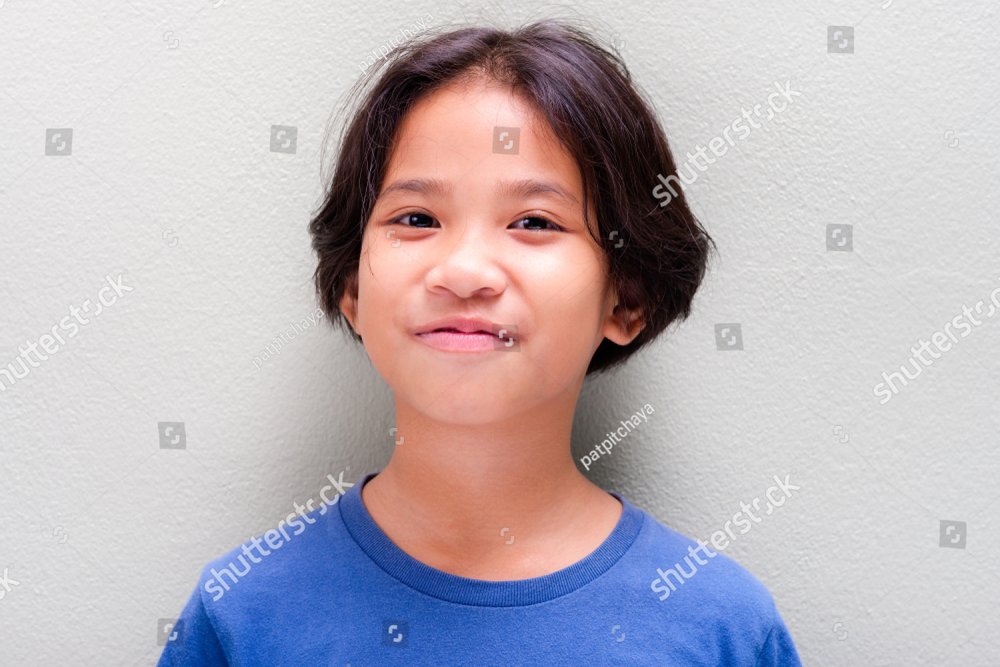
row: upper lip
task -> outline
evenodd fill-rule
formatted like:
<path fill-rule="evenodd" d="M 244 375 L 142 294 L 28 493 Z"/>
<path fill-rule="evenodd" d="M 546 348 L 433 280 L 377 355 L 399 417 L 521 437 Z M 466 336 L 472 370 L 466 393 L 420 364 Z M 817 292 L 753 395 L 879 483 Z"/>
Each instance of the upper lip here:
<path fill-rule="evenodd" d="M 465 333 L 472 333 L 481 332 L 493 335 L 497 333 L 500 325 L 487 320 L 475 318 L 454 317 L 450 317 L 433 321 L 419 327 L 414 331 L 417 335 L 430 332 L 440 329 L 453 329 Z"/>

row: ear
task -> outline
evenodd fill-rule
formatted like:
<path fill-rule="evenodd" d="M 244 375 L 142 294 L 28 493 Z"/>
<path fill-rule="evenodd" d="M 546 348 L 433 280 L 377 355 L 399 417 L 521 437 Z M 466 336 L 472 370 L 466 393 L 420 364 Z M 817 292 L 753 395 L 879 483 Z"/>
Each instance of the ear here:
<path fill-rule="evenodd" d="M 352 330 L 360 336 L 356 325 L 357 317 L 358 293 L 356 280 L 348 280 L 348 283 L 340 300 L 338 307 L 351 326 Z"/>
<path fill-rule="evenodd" d="M 604 336 L 618 345 L 624 346 L 632 342 L 641 331 L 644 325 L 641 310 L 627 310 L 616 304 L 612 314 L 606 319 Z"/>
<path fill-rule="evenodd" d="M 603 330 L 604 337 L 619 345 L 624 346 L 632 342 L 641 331 L 644 325 L 643 315 L 641 309 L 626 309 L 620 303 L 616 303 L 611 311 L 606 317 Z"/>

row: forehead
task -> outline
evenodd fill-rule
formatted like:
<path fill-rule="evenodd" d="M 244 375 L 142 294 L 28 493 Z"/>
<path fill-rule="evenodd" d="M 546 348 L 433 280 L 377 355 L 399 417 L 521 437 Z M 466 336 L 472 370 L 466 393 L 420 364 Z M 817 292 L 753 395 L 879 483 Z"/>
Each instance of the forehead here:
<path fill-rule="evenodd" d="M 451 82 L 422 98 L 404 115 L 397 132 L 388 166 L 386 183 L 394 177 L 410 178 L 431 177 L 458 183 L 471 175 L 492 180 L 527 178 L 556 182 L 571 193 L 578 201 L 582 200 L 582 180 L 575 159 L 560 143 L 545 118 L 528 99 L 508 86 L 483 78 Z"/>

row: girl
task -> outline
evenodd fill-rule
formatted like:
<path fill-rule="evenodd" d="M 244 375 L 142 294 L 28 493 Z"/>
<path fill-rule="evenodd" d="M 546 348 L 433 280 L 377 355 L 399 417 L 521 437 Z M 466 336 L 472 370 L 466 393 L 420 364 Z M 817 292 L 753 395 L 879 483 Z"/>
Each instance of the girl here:
<path fill-rule="evenodd" d="M 461 29 L 404 43 L 368 74 L 369 89 L 343 135 L 333 180 L 310 228 L 318 260 L 315 276 L 321 306 L 332 322 L 348 328 L 395 394 L 396 447 L 385 469 L 369 472 L 321 508 L 302 514 L 304 530 L 264 556 L 260 548 L 237 583 L 219 572 L 240 553 L 236 549 L 207 565 L 161 659 L 161 665 L 405 665 L 559 665 L 602 664 L 766 667 L 800 665 L 794 644 L 767 588 L 737 563 L 664 525 L 617 493 L 603 491 L 578 471 L 569 448 L 574 411 L 585 378 L 621 363 L 689 313 L 712 243 L 679 193 L 661 204 L 653 193 L 659 175 L 677 173 L 663 131 L 620 59 L 568 24 L 547 20 L 510 32 L 486 28 Z"/>

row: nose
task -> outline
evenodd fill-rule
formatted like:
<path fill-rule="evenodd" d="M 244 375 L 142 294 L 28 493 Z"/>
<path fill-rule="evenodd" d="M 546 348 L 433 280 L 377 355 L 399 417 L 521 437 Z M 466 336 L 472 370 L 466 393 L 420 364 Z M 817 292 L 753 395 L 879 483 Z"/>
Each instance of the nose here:
<path fill-rule="evenodd" d="M 432 259 L 433 265 L 427 273 L 425 281 L 428 289 L 433 292 L 448 291 L 461 298 L 468 298 L 476 296 L 494 296 L 502 293 L 506 285 L 506 279 L 502 270 L 496 263 L 499 245 L 497 239 L 489 236 L 489 231 L 485 229 L 485 225 L 478 228 L 472 223 L 468 223 L 451 238 L 441 238 L 439 250 Z"/>

